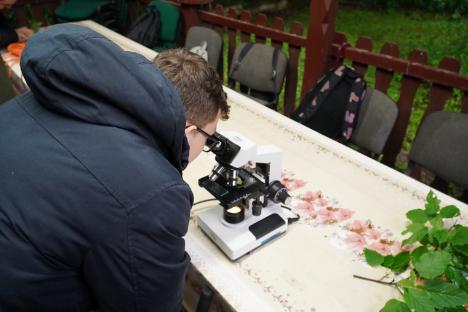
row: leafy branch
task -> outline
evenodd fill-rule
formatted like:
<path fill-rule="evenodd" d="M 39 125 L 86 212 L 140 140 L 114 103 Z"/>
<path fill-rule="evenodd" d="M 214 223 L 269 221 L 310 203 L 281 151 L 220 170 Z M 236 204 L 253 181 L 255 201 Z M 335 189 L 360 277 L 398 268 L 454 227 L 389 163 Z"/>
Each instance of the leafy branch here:
<path fill-rule="evenodd" d="M 354 277 L 395 287 L 402 293 L 402 301 L 395 299 L 390 299 L 380 311 L 385 312 L 433 312 L 437 311 L 451 312 L 466 311 L 468 304 L 468 227 L 456 223 L 447 229 L 444 224 L 444 219 L 452 219 L 460 215 L 460 210 L 452 205 L 440 208 L 440 201 L 431 190 L 427 195 L 424 209 L 415 209 L 407 212 L 406 216 L 411 222 L 401 234 L 411 234 L 402 242 L 402 246 L 413 244 L 419 246 L 410 252 L 405 251 L 395 255 L 384 256 L 372 249 L 364 249 L 364 255 L 367 263 L 372 266 L 382 266 L 398 274 L 409 270 L 409 277 L 396 282 L 385 282 L 358 276 Z"/>

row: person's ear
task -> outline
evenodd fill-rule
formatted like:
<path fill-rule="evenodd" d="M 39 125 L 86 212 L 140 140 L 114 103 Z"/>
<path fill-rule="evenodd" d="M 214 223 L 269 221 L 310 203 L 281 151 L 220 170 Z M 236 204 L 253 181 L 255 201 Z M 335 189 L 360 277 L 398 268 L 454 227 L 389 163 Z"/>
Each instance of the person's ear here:
<path fill-rule="evenodd" d="M 193 135 L 197 128 L 195 125 L 190 125 L 186 127 L 185 130 L 185 134 L 186 136 L 190 134 L 192 134 Z"/>

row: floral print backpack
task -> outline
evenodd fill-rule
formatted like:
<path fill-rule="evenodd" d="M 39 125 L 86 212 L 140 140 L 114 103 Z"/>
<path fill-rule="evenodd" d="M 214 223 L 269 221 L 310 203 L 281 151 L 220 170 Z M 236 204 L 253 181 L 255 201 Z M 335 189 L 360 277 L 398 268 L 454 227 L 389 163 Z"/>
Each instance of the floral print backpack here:
<path fill-rule="evenodd" d="M 320 78 L 315 87 L 305 95 L 300 105 L 291 116 L 292 119 L 326 136 L 342 143 L 346 143 L 351 139 L 353 131 L 357 123 L 360 107 L 366 96 L 366 83 L 361 74 L 352 67 L 341 65 L 330 71 Z"/>

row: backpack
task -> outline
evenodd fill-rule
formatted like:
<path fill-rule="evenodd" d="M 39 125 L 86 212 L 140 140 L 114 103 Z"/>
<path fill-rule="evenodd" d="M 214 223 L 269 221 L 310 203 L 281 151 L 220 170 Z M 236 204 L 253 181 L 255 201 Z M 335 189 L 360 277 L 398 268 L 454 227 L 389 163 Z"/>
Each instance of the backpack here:
<path fill-rule="evenodd" d="M 300 105 L 291 116 L 292 119 L 330 138 L 338 141 L 342 143 L 347 143 L 351 138 L 354 129 L 357 123 L 358 115 L 361 105 L 366 95 L 366 83 L 361 74 L 351 67 L 342 65 L 331 70 L 326 74 L 320 78 L 315 87 L 306 94 Z"/>
<path fill-rule="evenodd" d="M 133 24 L 127 34 L 127 37 L 147 47 L 151 48 L 155 47 L 159 40 L 160 34 L 161 24 L 160 15 L 158 9 L 152 8 L 138 18 Z"/>
<path fill-rule="evenodd" d="M 201 45 L 192 47 L 189 51 L 199 55 L 200 56 L 208 62 L 207 41 L 203 41 L 202 40 Z"/>

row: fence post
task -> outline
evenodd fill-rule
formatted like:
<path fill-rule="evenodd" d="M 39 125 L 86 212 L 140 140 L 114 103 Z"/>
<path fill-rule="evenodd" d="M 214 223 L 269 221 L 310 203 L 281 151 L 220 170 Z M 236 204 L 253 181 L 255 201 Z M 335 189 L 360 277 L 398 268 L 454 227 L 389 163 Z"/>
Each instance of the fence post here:
<path fill-rule="evenodd" d="M 335 20 L 338 10 L 338 0 L 311 0 L 310 5 L 310 19 L 307 37 L 306 54 L 304 71 L 302 89 L 302 97 L 310 89 L 313 87 L 316 82 L 325 71 L 328 61 L 330 57 L 331 47 L 335 33 Z"/>
<path fill-rule="evenodd" d="M 186 35 L 190 27 L 202 24 L 201 23 L 198 14 L 199 10 L 211 5 L 211 0 L 171 0 L 180 4 L 180 11 L 182 16 L 183 22 L 183 32 L 182 36 L 185 42 Z"/>

